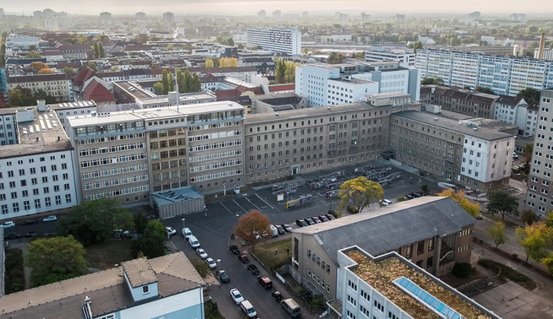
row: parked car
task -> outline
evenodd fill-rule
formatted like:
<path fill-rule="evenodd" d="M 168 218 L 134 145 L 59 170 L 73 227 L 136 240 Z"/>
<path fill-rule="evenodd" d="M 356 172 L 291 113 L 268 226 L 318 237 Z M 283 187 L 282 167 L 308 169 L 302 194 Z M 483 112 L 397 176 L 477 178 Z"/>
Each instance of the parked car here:
<path fill-rule="evenodd" d="M 217 268 L 217 264 L 213 258 L 209 257 L 207 259 L 206 257 L 206 262 L 208 265 L 211 270 L 212 268 L 212 270 Z"/>
<path fill-rule="evenodd" d="M 325 214 L 326 217 L 330 220 L 335 220 L 336 218 L 336 217 L 330 214 Z"/>
<path fill-rule="evenodd" d="M 238 289 L 234 288 L 230 290 L 230 295 L 233 300 L 235 304 L 239 305 L 244 299 L 243 295 L 240 293 Z"/>
<path fill-rule="evenodd" d="M 204 249 L 200 248 L 196 249 L 197 254 L 203 259 L 204 259 L 208 258 L 208 254 L 206 253 Z"/>
<path fill-rule="evenodd" d="M 192 248 L 199 248 L 201 246 L 200 243 L 196 237 L 192 235 L 193 236 L 189 236 L 188 241 Z"/>
<path fill-rule="evenodd" d="M 314 220 L 311 218 L 307 218 L 306 217 L 305 222 L 307 222 L 308 225 L 311 225 L 315 224 Z"/>
<path fill-rule="evenodd" d="M 239 256 L 238 254 L 238 259 L 244 264 L 248 264 L 249 262 L 249 258 L 244 254 L 240 254 Z"/>
<path fill-rule="evenodd" d="M 314 216 L 316 217 L 311 217 L 312 221 L 313 220 L 315 224 L 318 224 L 322 222 L 317 218 L 319 217 Z"/>
<path fill-rule="evenodd" d="M 7 221 L 1 224 L 0 225 L 1 228 L 9 228 L 14 227 L 16 226 L 14 221 Z"/>
<path fill-rule="evenodd" d="M 55 215 L 52 215 L 48 216 L 42 219 L 43 222 L 53 222 L 57 221 L 57 217 Z"/>
<path fill-rule="evenodd" d="M 258 277 L 258 281 L 265 289 L 269 289 L 272 288 L 272 282 L 270 278 L 266 275 L 263 275 Z"/>
<path fill-rule="evenodd" d="M 259 275 L 260 272 L 257 266 L 253 264 L 251 264 L 247 266 L 247 270 L 251 272 L 254 275 Z"/>
<path fill-rule="evenodd" d="M 292 227 L 286 224 L 282 224 L 281 227 L 283 227 L 283 228 L 286 232 L 290 232 L 294 229 Z"/>
<path fill-rule="evenodd" d="M 276 291 L 273 291 L 271 295 L 273 299 L 277 302 L 280 302 L 282 299 L 283 298 L 282 295 L 279 291 L 275 290 Z"/>
<path fill-rule="evenodd" d="M 278 230 L 276 226 L 271 224 L 269 227 L 271 235 L 271 237 L 277 237 L 279 234 Z"/>
<path fill-rule="evenodd" d="M 296 221 L 296 225 L 299 227 L 304 227 L 310 225 L 305 221 L 307 220 L 301 219 L 297 219 Z"/>
<path fill-rule="evenodd" d="M 246 316 L 248 318 L 257 318 L 257 313 L 255 309 L 251 303 L 247 300 L 243 300 L 239 305 L 242 311 Z"/>
<path fill-rule="evenodd" d="M 235 255 L 239 255 L 240 253 L 239 248 L 235 245 L 231 245 L 230 247 L 229 245 L 229 250 Z"/>
<path fill-rule="evenodd" d="M 230 282 L 230 278 L 226 271 L 224 270 L 218 270 L 216 273 L 216 275 L 218 279 L 221 283 L 228 283 Z"/>
<path fill-rule="evenodd" d="M 386 199 L 382 199 L 381 201 L 380 199 L 380 204 L 383 206 L 387 206 L 393 203 L 390 200 Z"/>
<path fill-rule="evenodd" d="M 182 233 L 185 239 L 187 239 L 191 236 L 193 235 L 190 229 L 186 227 L 182 229 Z"/>
<path fill-rule="evenodd" d="M 169 236 L 171 236 L 175 234 L 176 234 L 176 230 L 174 228 L 170 227 L 166 227 L 166 231 Z"/>
<path fill-rule="evenodd" d="M 286 233 L 285 229 L 280 225 L 275 225 L 275 226 L 277 230 L 279 235 L 282 235 Z"/>
<path fill-rule="evenodd" d="M 319 217 L 318 215 L 318 219 L 322 222 L 326 222 L 330 219 L 325 218 L 327 217 L 323 215 L 320 215 Z"/>

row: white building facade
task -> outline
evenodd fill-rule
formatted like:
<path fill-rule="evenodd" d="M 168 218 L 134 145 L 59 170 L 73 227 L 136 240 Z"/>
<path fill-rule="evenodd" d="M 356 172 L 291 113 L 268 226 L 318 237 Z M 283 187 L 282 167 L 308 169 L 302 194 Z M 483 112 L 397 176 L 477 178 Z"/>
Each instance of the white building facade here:
<path fill-rule="evenodd" d="M 511 168 L 512 162 L 511 158 L 515 148 L 514 137 L 506 137 L 498 139 L 487 139 L 480 137 L 472 136 L 465 133 L 463 148 L 463 155 L 460 175 L 483 183 L 487 183 L 507 178 L 511 175 Z"/>
<path fill-rule="evenodd" d="M 259 46 L 266 50 L 277 53 L 292 55 L 301 55 L 301 32 L 297 29 L 271 28 L 269 29 L 248 29 L 246 35 L 247 41 L 247 45 L 252 47 Z"/>
<path fill-rule="evenodd" d="M 365 52 L 365 61 L 370 62 L 393 61 L 404 63 L 411 67 L 415 67 L 415 59 L 416 55 L 413 49 L 404 47 L 375 47 L 368 48 Z"/>
<path fill-rule="evenodd" d="M 519 135 L 526 137 L 535 135 L 535 133 L 538 117 L 538 108 L 529 106 L 524 99 L 520 98 L 506 96 L 502 96 L 495 102 L 494 119 L 501 120 L 501 121 L 515 125 L 519 128 Z"/>
<path fill-rule="evenodd" d="M 9 109 L 0 109 L 0 145 L 8 145 L 17 143 L 17 134 L 16 113 L 14 107 Z"/>

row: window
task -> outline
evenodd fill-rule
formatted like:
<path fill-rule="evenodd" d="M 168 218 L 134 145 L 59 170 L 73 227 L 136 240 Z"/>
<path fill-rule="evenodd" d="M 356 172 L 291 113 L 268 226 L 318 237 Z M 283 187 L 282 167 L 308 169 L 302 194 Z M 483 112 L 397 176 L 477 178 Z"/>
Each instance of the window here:
<path fill-rule="evenodd" d="M 149 286 L 144 286 L 142 287 L 143 293 L 144 294 L 148 294 L 149 292 Z"/>

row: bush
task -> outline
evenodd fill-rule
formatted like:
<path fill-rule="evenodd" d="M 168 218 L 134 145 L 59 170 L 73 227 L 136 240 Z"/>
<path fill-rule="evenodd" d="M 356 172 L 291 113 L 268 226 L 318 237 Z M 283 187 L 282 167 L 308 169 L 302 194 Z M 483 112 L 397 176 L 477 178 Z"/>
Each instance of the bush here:
<path fill-rule="evenodd" d="M 455 264 L 451 272 L 455 277 L 462 278 L 467 278 L 473 271 L 473 270 L 470 264 L 462 262 L 463 263 L 455 263 Z"/>
<path fill-rule="evenodd" d="M 24 290 L 25 288 L 24 267 L 24 263 L 22 250 L 13 248 L 5 250 L 5 293 L 9 294 Z"/>
<path fill-rule="evenodd" d="M 203 261 L 198 258 L 194 257 L 192 259 L 191 257 L 191 262 L 194 267 L 203 279 L 204 278 L 210 273 L 210 269 L 206 262 Z"/>
<path fill-rule="evenodd" d="M 350 205 L 347 206 L 347 211 L 352 214 L 357 214 L 359 212 L 358 208 Z"/>

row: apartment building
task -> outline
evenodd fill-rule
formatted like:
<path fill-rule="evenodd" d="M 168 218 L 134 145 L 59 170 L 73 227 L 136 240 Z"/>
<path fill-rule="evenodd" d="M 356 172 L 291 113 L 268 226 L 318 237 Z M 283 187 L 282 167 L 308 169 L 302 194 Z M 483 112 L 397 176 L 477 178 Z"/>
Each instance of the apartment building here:
<path fill-rule="evenodd" d="M 334 65 L 321 63 L 313 64 L 306 64 L 296 67 L 295 84 L 295 93 L 306 98 L 309 106 L 317 107 L 360 102 L 365 96 L 380 93 L 405 93 L 410 94 L 413 101 L 419 101 L 420 81 L 417 69 L 402 68 L 397 61 L 379 62 Z"/>
<path fill-rule="evenodd" d="M 327 303 L 330 311 L 334 314 L 333 318 L 345 318 L 352 319 L 359 318 L 388 319 L 411 318 L 462 318 L 501 319 L 497 315 L 429 273 L 424 269 L 395 252 L 392 252 L 375 257 L 357 245 L 339 250 L 337 258 L 339 263 L 336 299 Z"/>
<path fill-rule="evenodd" d="M 0 108 L 0 146 L 13 144 L 17 144 L 17 131 L 16 114 L 17 108 Z"/>
<path fill-rule="evenodd" d="M 392 106 L 374 106 L 367 103 L 360 103 L 322 108 L 306 108 L 281 112 L 272 111 L 265 113 L 249 115 L 244 122 L 246 159 L 245 175 L 247 184 L 266 182 L 285 178 L 289 176 L 360 163 L 376 159 L 379 154 L 388 148 L 389 140 L 390 115 L 404 110 L 420 110 L 420 104 L 404 104 Z"/>
<path fill-rule="evenodd" d="M 203 289 L 206 285 L 191 263 L 182 252 L 180 252 L 150 259 L 140 258 L 124 262 L 117 267 L 14 293 L 0 298 L 0 308 L 5 317 L 14 319 L 55 317 L 108 319 L 155 318 L 204 318 L 204 304 Z"/>
<path fill-rule="evenodd" d="M 339 272 L 341 265 L 338 257 L 340 249 L 356 245 L 375 256 L 394 251 L 410 260 L 419 267 L 437 276 L 450 272 L 455 262 L 469 262 L 472 244 L 472 232 L 475 220 L 454 201 L 450 198 L 427 196 L 382 207 L 367 213 L 346 216 L 336 220 L 296 229 L 292 234 L 292 262 L 291 275 L 314 295 L 320 295 L 327 301 L 335 299 L 341 288 L 338 284 L 343 273 Z"/>
<path fill-rule="evenodd" d="M 74 93 L 72 89 L 72 84 L 71 79 L 64 74 L 42 74 L 40 75 L 31 75 L 9 76 L 7 79 L 8 85 L 8 89 L 12 90 L 19 86 L 23 88 L 29 89 L 34 93 L 42 89 L 46 94 L 55 98 L 59 102 L 70 101 L 74 101 Z"/>
<path fill-rule="evenodd" d="M 495 103 L 495 111 L 494 118 L 501 121 L 515 125 L 518 127 L 518 135 L 525 137 L 532 136 L 535 134 L 538 117 L 538 111 L 539 109 L 537 105 L 529 105 L 522 97 L 500 96 Z"/>
<path fill-rule="evenodd" d="M 526 205 L 540 215 L 543 216 L 553 209 L 553 179 L 552 175 L 553 155 L 553 144 L 551 141 L 553 138 L 553 123 L 550 118 L 553 118 L 553 90 L 545 90 L 541 92 L 539 108 L 539 116 L 536 129 L 531 164 L 531 168 L 528 179 L 528 192 L 526 200 Z"/>
<path fill-rule="evenodd" d="M 285 28 L 271 28 L 269 29 L 247 29 L 246 34 L 246 42 L 248 46 L 253 47 L 259 46 L 263 49 L 275 53 L 279 53 L 291 55 L 298 55 L 302 54 L 301 39 L 301 33 L 298 29 L 292 28 L 291 29 Z"/>
<path fill-rule="evenodd" d="M 415 53 L 414 49 L 406 47 L 399 47 L 377 46 L 373 46 L 365 51 L 365 61 L 370 62 L 393 61 L 403 63 L 411 67 L 415 67 Z"/>
<path fill-rule="evenodd" d="M 489 55 L 476 52 L 464 52 L 430 48 L 416 51 L 416 67 L 420 72 L 422 78 L 441 78 L 445 85 L 463 88 L 468 87 L 474 90 L 477 86 L 489 88 L 497 94 L 515 96 L 522 90 L 529 87 L 540 90 L 553 87 L 553 61 L 541 60 L 526 58 Z"/>
<path fill-rule="evenodd" d="M 155 109 L 145 109 L 126 111 L 101 113 L 67 118 L 70 128 L 68 134 L 75 148 L 75 164 L 81 199 L 88 200 L 106 197 L 116 197 L 126 204 L 142 204 L 149 201 L 149 193 L 187 186 L 192 186 L 204 194 L 220 190 L 225 186 L 229 188 L 242 185 L 244 168 L 243 106 L 232 102 L 215 102 L 196 105 L 163 107 Z"/>
<path fill-rule="evenodd" d="M 463 185 L 482 190 L 496 189 L 507 183 L 510 175 L 512 163 L 512 155 L 515 148 L 514 135 L 479 126 L 469 120 L 457 121 L 429 113 L 408 111 L 393 114 L 391 120 L 391 129 L 390 148 L 394 151 L 395 159 L 413 166 L 422 171 Z"/>
<path fill-rule="evenodd" d="M 78 203 L 77 192 L 74 182 L 74 176 L 72 147 L 61 125 L 53 111 L 41 110 L 29 107 L 16 110 L 16 116 L 17 143 L 0 147 L 0 219 L 11 219 L 27 215 L 36 214 L 73 207 Z"/>
<path fill-rule="evenodd" d="M 421 91 L 420 95 L 422 103 L 432 104 L 441 106 L 445 110 L 477 117 L 494 118 L 495 112 L 495 103 L 501 97 L 496 95 L 472 91 L 456 88 L 434 85 L 426 85 L 421 87 Z"/>

